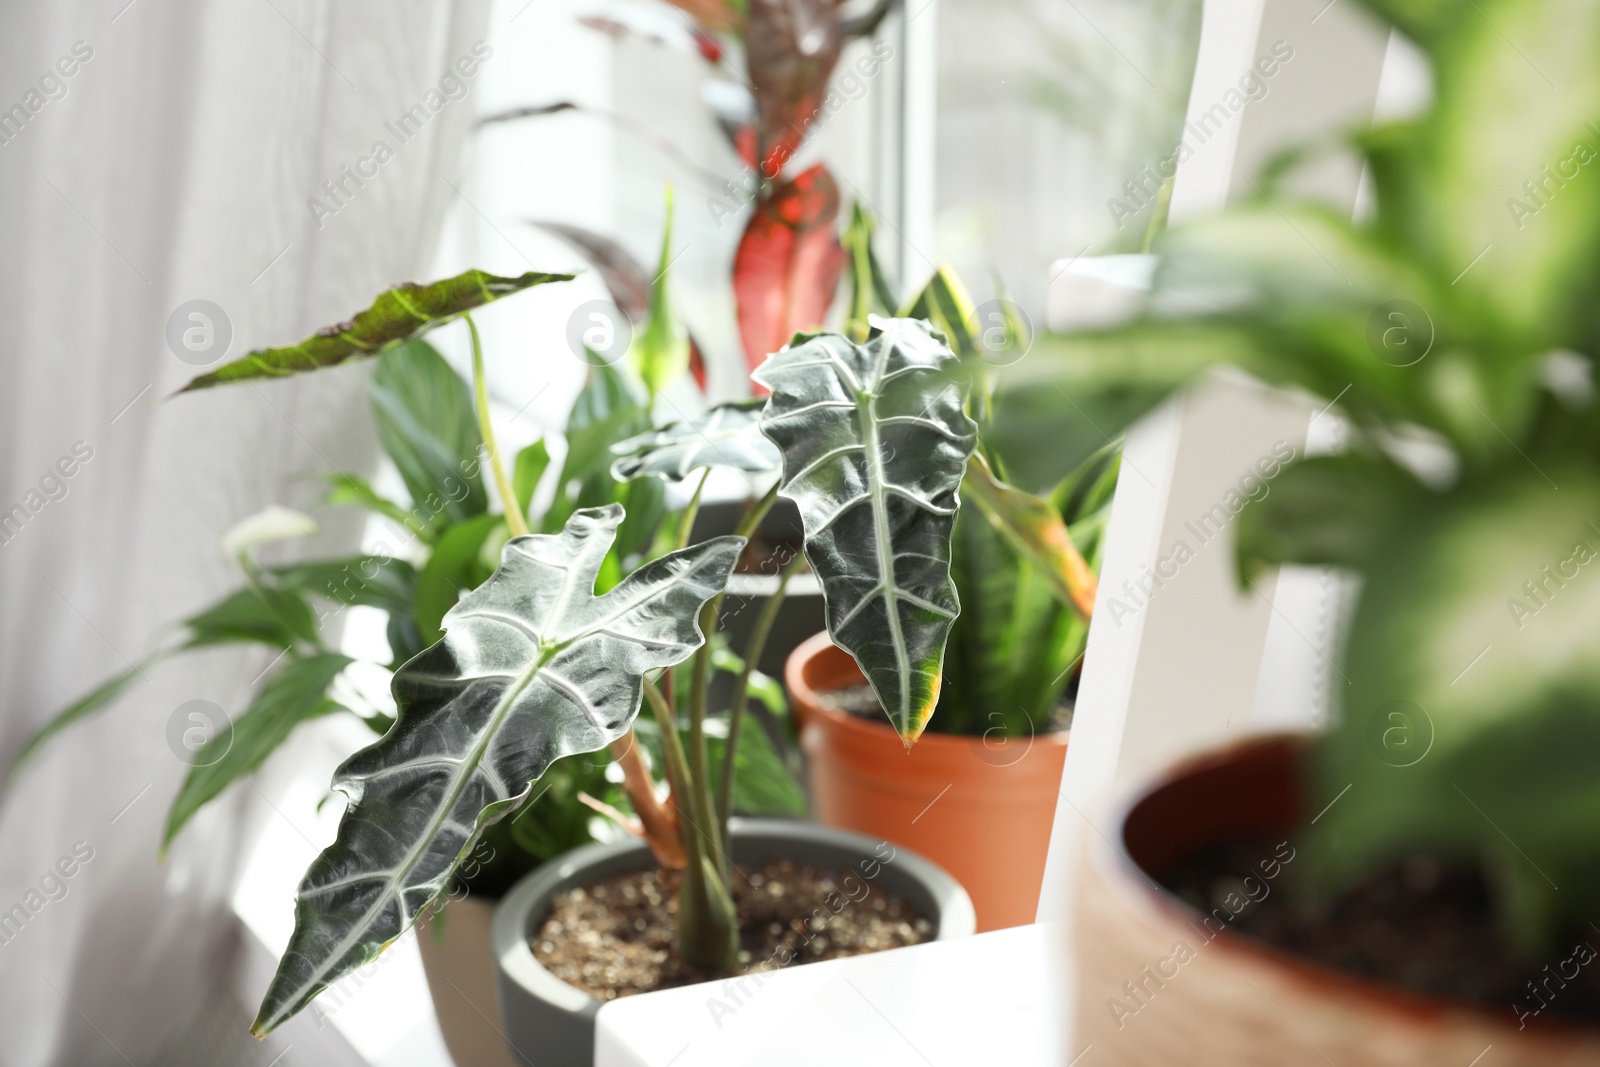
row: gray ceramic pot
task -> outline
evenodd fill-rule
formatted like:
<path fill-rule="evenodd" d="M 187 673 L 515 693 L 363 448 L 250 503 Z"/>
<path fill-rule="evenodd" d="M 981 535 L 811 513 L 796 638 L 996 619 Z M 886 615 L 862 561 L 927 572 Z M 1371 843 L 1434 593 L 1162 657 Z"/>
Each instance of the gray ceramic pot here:
<path fill-rule="evenodd" d="M 590 1067 L 593 1061 L 596 1014 L 602 1002 L 556 978 L 536 961 L 527 939 L 543 922 L 552 899 L 561 893 L 618 874 L 648 869 L 655 864 L 647 847 L 638 841 L 587 846 L 544 865 L 518 882 L 497 907 L 491 931 L 505 1035 L 517 1062 L 538 1067 Z M 735 864 L 754 866 L 773 858 L 860 872 L 868 884 L 899 895 L 934 923 L 937 940 L 971 935 L 975 928 L 974 910 L 967 894 L 944 870 L 907 850 L 858 834 L 793 820 L 735 819 L 731 822 L 731 853 Z"/>

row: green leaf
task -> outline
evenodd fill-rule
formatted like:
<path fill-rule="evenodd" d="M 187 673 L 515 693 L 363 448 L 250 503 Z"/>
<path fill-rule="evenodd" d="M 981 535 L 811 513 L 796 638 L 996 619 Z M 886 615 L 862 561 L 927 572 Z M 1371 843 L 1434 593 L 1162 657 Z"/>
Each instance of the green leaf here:
<path fill-rule="evenodd" d="M 1063 603 L 1073 605 L 1086 620 L 1092 613 L 1098 581 L 1076 546 L 1058 509 L 1049 502 L 998 481 L 980 455 L 975 454 L 968 462 L 962 487 L 996 529 L 1012 547 L 1026 558 Z"/>
<path fill-rule="evenodd" d="M 980 350 L 973 333 L 976 324 L 977 312 L 972 300 L 960 278 L 949 267 L 941 266 L 934 273 L 921 292 L 900 311 L 899 318 L 926 319 L 942 333 L 955 353 L 964 359 L 978 358 Z"/>
<path fill-rule="evenodd" d="M 666 512 L 666 494 L 664 484 L 656 479 L 641 479 L 621 487 L 621 501 L 627 514 L 619 530 L 613 555 L 620 564 L 646 553 L 650 550 Z"/>
<path fill-rule="evenodd" d="M 382 357 L 369 389 L 379 441 L 401 474 L 412 499 L 414 521 L 433 527 L 444 518 L 456 523 L 485 513 L 489 506 L 478 455 L 482 442 L 469 388 L 442 357 L 428 344 L 418 341 L 391 350 Z"/>
<path fill-rule="evenodd" d="M 1419 848 L 1437 856 L 1492 859 L 1523 889 L 1501 899 L 1524 943 L 1548 938 L 1585 922 L 1600 881 L 1593 844 L 1600 839 L 1600 782 L 1592 768 L 1600 731 L 1600 658 L 1595 653 L 1594 620 L 1600 617 L 1600 531 L 1600 474 L 1568 457 L 1534 454 L 1533 458 L 1560 490 L 1530 472 L 1522 461 L 1442 495 L 1418 488 L 1403 502 L 1404 518 L 1371 543 L 1362 563 L 1363 591 L 1349 634 L 1342 716 L 1318 754 L 1321 790 L 1330 799 L 1349 784 L 1348 794 L 1317 823 L 1316 854 L 1339 882 Z M 1550 901 L 1538 895 L 1547 878 L 1562 889 Z"/>
<path fill-rule="evenodd" d="M 418 633 L 424 645 L 435 643 L 442 635 L 442 621 L 464 590 L 475 588 L 482 581 L 480 551 L 490 535 L 503 521 L 498 515 L 481 515 L 460 524 L 449 527 L 440 538 L 427 562 L 418 575 L 412 613 Z"/>
<path fill-rule="evenodd" d="M 296 564 L 273 568 L 270 572 L 282 588 L 306 596 L 316 596 L 334 603 L 376 607 L 392 615 L 409 615 L 412 611 L 418 577 L 415 566 L 404 560 L 380 555 L 362 555 L 349 558 Z"/>
<path fill-rule="evenodd" d="M 531 272 L 515 277 L 500 277 L 474 269 L 457 276 L 425 285 L 409 282 L 382 292 L 370 307 L 356 314 L 352 320 L 322 329 L 296 345 L 255 350 L 240 359 L 193 380 L 181 390 L 185 392 L 240 381 L 279 378 L 376 355 L 485 304 L 542 283 L 571 280 L 575 275 Z"/>
<path fill-rule="evenodd" d="M 521 450 L 515 458 L 513 480 L 514 491 L 521 513 L 525 516 L 529 513 L 535 493 L 549 465 L 550 459 L 547 446 L 544 440 L 540 439 Z"/>
<path fill-rule="evenodd" d="M 1241 584 L 1254 578 L 1261 569 L 1287 563 L 1359 568 L 1381 551 L 1394 522 L 1405 519 L 1407 498 L 1419 488 L 1413 479 L 1380 457 L 1354 452 L 1298 459 L 1279 474 L 1274 460 L 1260 473 L 1264 496 L 1252 502 L 1239 513 L 1236 529 Z"/>
<path fill-rule="evenodd" d="M 706 415 L 696 419 L 680 420 L 613 445 L 610 451 L 618 457 L 611 467 L 612 477 L 621 482 L 653 474 L 672 483 L 680 482 L 696 470 L 716 466 L 752 473 L 767 473 L 777 469 L 780 460 L 776 449 L 760 432 L 758 424 L 764 399 L 730 402 L 712 408 Z"/>
<path fill-rule="evenodd" d="M 896 303 L 892 290 L 873 250 L 875 220 L 858 199 L 852 206 L 851 218 L 842 235 L 841 243 L 845 251 L 850 290 L 849 302 L 847 306 L 845 333 L 853 342 L 864 342 L 870 335 L 869 316 L 873 314 L 893 315 Z"/>
<path fill-rule="evenodd" d="M 432 533 L 429 527 L 400 505 L 378 494 L 366 479 L 356 475 L 341 473 L 333 473 L 325 476 L 332 487 L 326 498 L 328 502 L 337 505 L 358 507 L 386 517 L 426 539 L 431 539 Z"/>
<path fill-rule="evenodd" d="M 250 585 L 237 591 L 184 622 L 190 633 L 184 648 L 199 648 L 233 642 L 256 642 L 281 650 L 302 642 L 316 647 L 321 640 L 316 616 L 304 598 L 294 591 L 261 585 Z"/>
<path fill-rule="evenodd" d="M 796 502 L 804 522 L 806 558 L 823 585 L 829 631 L 835 643 L 854 656 L 908 747 L 920 734 L 937 701 L 946 636 L 961 608 L 948 568 L 959 486 L 976 441 L 976 426 L 964 413 L 966 387 L 946 372 L 957 358 L 925 322 L 883 319 L 883 331 L 861 347 L 836 334 L 820 334 L 770 356 L 753 377 L 772 391 L 761 420 L 762 431 L 783 453 L 782 495 Z"/>
<path fill-rule="evenodd" d="M 652 398 L 682 377 L 689 367 L 690 349 L 688 334 L 674 318 L 670 305 L 668 276 L 671 263 L 671 245 L 673 218 L 673 193 L 670 184 L 666 191 L 666 212 L 661 249 L 656 275 L 651 285 L 649 304 L 649 318 L 645 328 L 635 338 L 629 352 L 629 360 Z"/>
<path fill-rule="evenodd" d="M 616 501 L 617 488 L 609 470 L 611 444 L 650 429 L 650 417 L 644 400 L 621 373 L 607 364 L 593 368 L 569 415 L 565 431 L 568 449 L 558 476 L 556 497 L 541 523 L 546 532 L 559 531 L 576 508 L 605 505 Z"/>
<path fill-rule="evenodd" d="M 339 654 L 322 654 L 290 661 L 270 678 L 248 709 L 230 727 L 212 736 L 194 755 L 194 763 L 168 813 L 162 847 L 163 854 L 189 819 L 200 809 L 236 781 L 255 771 L 286 739 L 298 724 L 344 708 L 325 696 L 330 685 L 353 660 Z"/>
<path fill-rule="evenodd" d="M 733 787 L 733 811 L 754 816 L 781 815 L 804 815 L 809 810 L 806 797 L 794 774 L 773 748 L 764 730 L 757 724 L 749 724 L 741 732 L 735 756 Z M 708 736 L 707 741 L 712 767 L 712 780 L 719 780 L 726 749 L 726 737 Z"/>
<path fill-rule="evenodd" d="M 143 679 L 143 672 L 164 657 L 160 653 L 129 667 L 129 669 L 114 676 L 54 716 L 25 743 L 7 773 L 8 780 L 13 780 L 23 766 L 54 736 L 68 727 L 108 706 L 120 697 L 134 681 Z"/>
<path fill-rule="evenodd" d="M 522 536 L 508 542 L 497 574 L 449 612 L 444 639 L 396 673 L 393 688 L 399 710 L 398 723 L 382 740 L 352 757 L 337 771 L 333 787 L 351 798 L 335 841 L 312 863 L 297 895 L 296 928 L 251 1030 L 264 1035 L 307 1005 L 321 990 L 369 961 L 410 926 L 419 912 L 449 888 L 453 874 L 486 826 L 514 812 L 531 794 L 531 784 L 561 755 L 598 750 L 623 734 L 638 713 L 644 672 L 682 662 L 704 641 L 696 620 L 703 604 L 722 590 L 744 541 L 724 537 L 663 557 L 638 570 L 608 594 L 596 598 L 592 586 L 623 516 L 616 506 L 577 513 L 562 534 Z"/>

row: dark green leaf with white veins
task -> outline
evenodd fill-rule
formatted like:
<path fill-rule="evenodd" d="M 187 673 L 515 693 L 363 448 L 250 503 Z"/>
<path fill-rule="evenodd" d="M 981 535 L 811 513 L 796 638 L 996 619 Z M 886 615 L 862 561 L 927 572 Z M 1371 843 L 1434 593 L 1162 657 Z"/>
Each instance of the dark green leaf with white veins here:
<path fill-rule="evenodd" d="M 484 827 L 515 811 L 550 764 L 566 754 L 599 750 L 626 731 L 639 709 L 644 672 L 684 661 L 704 641 L 696 620 L 703 604 L 722 590 L 744 539 L 721 537 L 651 561 L 603 596 L 594 596 L 594 582 L 624 514 L 621 506 L 577 511 L 560 535 L 526 535 L 507 542 L 496 574 L 460 601 L 445 617 L 446 636 L 396 672 L 393 687 L 399 719 L 382 740 L 351 757 L 336 773 L 333 787 L 350 798 L 336 840 L 310 866 L 297 895 L 295 930 L 252 1030 L 263 1035 L 306 1006 L 322 989 L 378 956 L 443 891 Z"/>
<path fill-rule="evenodd" d="M 238 360 L 196 378 L 183 388 L 184 392 L 240 381 L 279 378 L 336 365 L 351 359 L 369 357 L 422 334 L 476 308 L 535 285 L 572 279 L 575 275 L 531 272 L 515 277 L 496 276 L 476 269 L 431 284 L 403 283 L 381 293 L 369 308 L 357 313 L 353 319 L 321 329 L 298 344 L 255 350 Z"/>
<path fill-rule="evenodd" d="M 818 334 L 770 356 L 752 377 L 772 391 L 761 419 L 761 430 L 783 454 L 782 494 L 796 503 L 804 521 L 806 558 L 822 582 L 829 630 L 834 642 L 854 656 L 907 745 L 919 736 L 938 698 L 946 639 L 960 606 L 950 571 L 950 547 L 963 471 L 976 443 L 976 426 L 963 410 L 967 387 L 952 374 L 957 357 L 925 321 L 891 319 L 863 346 L 835 334 Z"/>
<path fill-rule="evenodd" d="M 679 483 L 695 469 L 720 466 L 751 473 L 764 473 L 778 469 L 780 458 L 776 447 L 761 434 L 758 423 L 764 400 L 720 404 L 700 419 L 677 421 L 661 429 L 642 434 L 612 446 L 613 453 L 619 456 L 610 469 L 615 480 L 626 481 L 645 475 L 655 475 Z"/>

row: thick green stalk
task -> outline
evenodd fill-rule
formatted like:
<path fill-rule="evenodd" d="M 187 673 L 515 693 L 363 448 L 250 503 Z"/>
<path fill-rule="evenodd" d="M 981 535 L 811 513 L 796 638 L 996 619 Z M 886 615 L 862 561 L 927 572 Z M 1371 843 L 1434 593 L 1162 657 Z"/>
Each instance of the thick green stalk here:
<path fill-rule="evenodd" d="M 696 780 L 697 803 L 706 821 L 702 829 L 719 853 L 724 851 L 720 822 L 714 819 L 715 811 L 709 776 L 709 761 L 704 731 L 711 666 L 711 638 L 716 632 L 721 607 L 725 593 L 719 593 L 705 604 L 700 617 L 700 626 L 706 640 L 694 657 L 690 698 L 687 748 L 691 771 Z M 734 534 L 748 539 L 768 513 L 776 500 L 778 488 L 776 483 L 743 518 Z"/>
<path fill-rule="evenodd" d="M 687 547 L 700 506 L 703 493 L 713 468 L 707 466 L 688 504 L 680 518 L 676 541 L 676 549 L 681 550 Z"/>
<path fill-rule="evenodd" d="M 748 703 L 750 676 L 762 654 L 779 611 L 784 601 L 789 582 L 805 558 L 797 553 L 780 571 L 777 589 L 759 613 L 744 653 L 744 667 L 737 679 L 730 709 L 730 716 L 717 803 L 719 828 L 726 838 L 728 820 L 731 813 L 735 761 L 742 724 Z"/>
<path fill-rule="evenodd" d="M 463 315 L 471 335 L 475 405 L 481 435 L 501 500 L 506 524 L 512 536 L 528 535 L 530 530 L 518 504 L 518 499 L 511 481 L 508 477 L 501 459 L 494 434 L 490 413 L 489 398 L 480 337 L 471 315 Z"/>

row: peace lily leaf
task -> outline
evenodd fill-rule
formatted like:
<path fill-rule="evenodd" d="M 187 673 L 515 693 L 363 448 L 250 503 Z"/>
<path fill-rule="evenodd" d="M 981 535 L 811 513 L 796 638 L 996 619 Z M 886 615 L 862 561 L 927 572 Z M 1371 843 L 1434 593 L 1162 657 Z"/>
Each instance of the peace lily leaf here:
<path fill-rule="evenodd" d="M 671 262 L 671 247 L 673 212 L 673 193 L 669 184 L 666 195 L 666 219 L 657 271 L 650 288 L 647 324 L 634 340 L 629 353 L 630 360 L 652 398 L 683 375 L 689 365 L 689 342 L 687 334 L 678 323 L 672 312 L 669 298 L 668 279 Z"/>
<path fill-rule="evenodd" d="M 995 527 L 1015 549 L 1029 559 L 1063 602 L 1071 604 L 1086 619 L 1091 617 L 1099 581 L 1074 544 L 1060 513 L 1048 502 L 999 481 L 981 456 L 975 454 L 969 461 L 963 486 Z"/>
<path fill-rule="evenodd" d="M 236 642 L 257 642 L 281 649 L 303 642 L 316 646 L 319 640 L 319 630 L 315 614 L 299 593 L 253 584 L 238 590 L 184 622 L 191 634 L 183 647 L 194 648 Z"/>
<path fill-rule="evenodd" d="M 368 390 L 380 443 L 396 465 L 411 497 L 413 522 L 432 527 L 444 519 L 457 523 L 488 511 L 488 499 L 478 458 L 482 440 L 469 388 L 438 352 L 425 342 L 416 341 L 391 350 L 381 358 Z"/>
<path fill-rule="evenodd" d="M 13 780 L 20 770 L 43 746 L 50 738 L 80 720 L 88 717 L 113 703 L 137 680 L 145 680 L 143 672 L 163 657 L 158 653 L 118 674 L 55 715 L 24 744 L 7 773 L 8 780 Z"/>
<path fill-rule="evenodd" d="M 550 459 L 546 443 L 541 439 L 519 451 L 514 463 L 513 484 L 518 506 L 523 515 L 527 515 L 537 488 L 549 465 Z"/>
<path fill-rule="evenodd" d="M 744 540 L 722 537 L 652 561 L 602 597 L 593 595 L 594 582 L 622 519 L 621 507 L 578 511 L 560 535 L 528 535 L 507 542 L 498 572 L 448 612 L 444 639 L 399 669 L 393 682 L 399 720 L 383 739 L 352 757 L 335 773 L 334 788 L 351 798 L 336 839 L 310 867 L 297 895 L 296 928 L 251 1030 L 264 1035 L 307 1005 L 323 988 L 373 959 L 449 886 L 453 874 L 484 828 L 514 811 L 531 794 L 531 784 L 561 755 L 599 750 L 624 733 L 639 710 L 644 672 L 682 662 L 703 642 L 697 619 L 703 604 L 722 590 Z"/>
<path fill-rule="evenodd" d="M 869 317 L 873 314 L 893 314 L 895 299 L 873 249 L 875 221 L 858 199 L 853 203 L 850 222 L 845 229 L 841 242 L 846 252 L 850 291 L 849 303 L 846 312 L 846 334 L 857 343 L 865 341 L 870 333 Z"/>
<path fill-rule="evenodd" d="M 426 539 L 431 539 L 431 530 L 402 506 L 384 497 L 376 491 L 366 479 L 359 476 L 343 473 L 335 473 L 324 476 L 331 487 L 326 498 L 329 503 L 337 505 L 359 507 L 390 519 Z"/>
<path fill-rule="evenodd" d="M 575 275 L 529 272 L 516 277 L 502 277 L 475 270 L 429 284 L 405 283 L 383 292 L 368 309 L 358 312 L 352 320 L 324 328 L 296 345 L 254 350 L 242 358 L 192 380 L 181 392 L 186 392 L 239 381 L 279 378 L 343 363 L 349 359 L 369 357 L 422 334 L 480 306 L 542 283 L 571 280 Z"/>
<path fill-rule="evenodd" d="M 773 392 L 761 417 L 761 430 L 783 453 L 782 495 L 795 502 L 803 518 L 806 558 L 822 582 L 829 629 L 835 643 L 854 656 L 907 745 L 920 735 L 939 695 L 945 641 L 960 604 L 950 574 L 950 545 L 962 477 L 976 442 L 976 426 L 964 413 L 966 386 L 949 374 L 957 358 L 924 321 L 881 319 L 882 332 L 859 347 L 838 334 L 820 334 L 772 355 L 753 375 Z"/>
<path fill-rule="evenodd" d="M 416 568 L 405 560 L 379 555 L 365 555 L 348 558 L 297 564 L 274 568 L 270 570 L 282 588 L 305 595 L 313 595 L 337 604 L 376 607 L 392 615 L 411 613 L 418 577 Z"/>
<path fill-rule="evenodd" d="M 483 515 L 447 529 L 419 574 L 412 610 L 419 635 L 426 645 L 435 642 L 442 636 L 442 623 L 451 607 L 456 604 L 462 590 L 475 587 L 484 574 L 478 569 L 481 548 L 502 519 L 494 515 Z"/>
<path fill-rule="evenodd" d="M 330 684 L 354 660 L 339 654 L 322 654 L 289 662 L 267 682 L 250 707 L 230 727 L 212 736 L 194 755 L 195 761 L 169 811 L 161 850 L 165 852 L 187 821 L 200 809 L 236 781 L 257 769 L 286 739 L 298 724 L 343 708 L 325 696 Z"/>
<path fill-rule="evenodd" d="M 611 467 L 613 477 L 622 482 L 646 475 L 655 475 L 672 482 L 680 482 L 698 468 L 721 466 L 752 473 L 763 473 L 777 469 L 780 459 L 777 449 L 761 434 L 758 423 L 764 400 L 720 404 L 700 419 L 677 421 L 660 430 L 642 434 L 614 445 L 611 451 L 620 457 Z"/>

